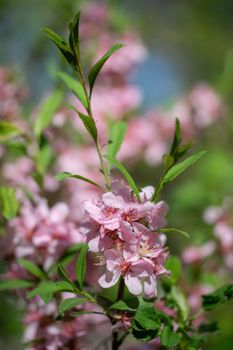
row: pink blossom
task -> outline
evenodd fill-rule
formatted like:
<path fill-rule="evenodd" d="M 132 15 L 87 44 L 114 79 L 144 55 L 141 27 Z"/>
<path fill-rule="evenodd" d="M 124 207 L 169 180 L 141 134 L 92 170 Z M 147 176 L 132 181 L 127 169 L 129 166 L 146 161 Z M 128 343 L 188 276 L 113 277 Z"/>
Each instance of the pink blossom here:
<path fill-rule="evenodd" d="M 186 248 L 182 255 L 183 261 L 188 264 L 196 263 L 200 262 L 204 259 L 211 255 L 216 249 L 216 245 L 214 241 L 210 241 L 201 246 L 193 246 Z"/>
<path fill-rule="evenodd" d="M 151 284 L 155 294 L 155 279 L 150 280 L 153 270 L 153 263 L 147 263 L 139 259 L 134 255 L 126 251 L 120 252 L 111 248 L 104 253 L 107 262 L 106 271 L 104 275 L 99 278 L 99 284 L 104 288 L 108 288 L 116 284 L 121 276 L 123 277 L 126 285 L 131 293 L 135 295 L 140 295 L 143 291 L 143 287 L 141 281 L 142 278 L 148 278 L 148 284 Z"/>
<path fill-rule="evenodd" d="M 109 248 L 110 241 L 118 241 L 123 239 L 122 234 L 122 223 L 128 223 L 131 225 L 135 222 L 143 220 L 154 230 L 164 226 L 166 223 L 165 216 L 168 210 L 167 205 L 163 202 L 153 204 L 150 200 L 154 190 L 150 187 L 141 192 L 141 202 L 140 204 L 128 187 L 119 181 L 112 182 L 112 192 L 104 193 L 97 201 L 88 201 L 84 202 L 84 206 L 87 217 L 86 222 L 81 226 L 80 230 L 86 234 L 90 250 L 99 251 Z"/>
<path fill-rule="evenodd" d="M 33 205 L 30 201 L 26 200 L 22 203 L 19 216 L 9 222 L 9 234 L 6 240 L 6 244 L 10 239 L 12 247 L 8 246 L 8 250 L 10 249 L 16 258 L 26 257 L 31 259 L 37 263 L 43 265 L 45 269 L 48 269 L 54 261 L 60 257 L 66 248 L 75 243 L 82 242 L 84 238 L 79 233 L 74 223 L 68 220 L 69 208 L 65 203 L 58 203 L 51 208 L 49 208 L 47 202 L 42 199 L 37 199 L 37 204 Z"/>

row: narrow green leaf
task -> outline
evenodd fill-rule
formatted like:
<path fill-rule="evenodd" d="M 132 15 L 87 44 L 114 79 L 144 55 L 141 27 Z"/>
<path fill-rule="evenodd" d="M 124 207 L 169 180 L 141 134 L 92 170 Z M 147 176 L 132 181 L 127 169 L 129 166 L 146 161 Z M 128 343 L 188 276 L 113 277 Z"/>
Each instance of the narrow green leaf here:
<path fill-rule="evenodd" d="M 178 345 L 180 341 L 180 336 L 178 334 L 174 333 L 172 329 L 168 326 L 165 326 L 162 331 L 160 338 L 161 342 L 162 345 L 167 347 L 170 348 L 174 347 Z"/>
<path fill-rule="evenodd" d="M 167 233 L 178 233 L 186 237 L 187 238 L 189 238 L 189 234 L 186 232 L 182 230 L 174 228 L 162 228 L 161 227 L 160 232 Z"/>
<path fill-rule="evenodd" d="M 7 121 L 0 121 L 0 143 L 4 142 L 12 138 L 13 137 L 20 135 L 22 132 L 18 127 Z"/>
<path fill-rule="evenodd" d="M 78 282 L 81 288 L 82 289 L 83 289 L 83 285 L 86 272 L 86 255 L 88 251 L 88 246 L 86 243 L 82 248 L 78 257 L 76 264 L 76 274 Z"/>
<path fill-rule="evenodd" d="M 49 166 L 51 162 L 53 155 L 52 150 L 49 144 L 46 144 L 42 146 L 38 152 L 36 159 L 36 163 L 38 172 L 41 174 L 45 174 L 45 173 Z"/>
<path fill-rule="evenodd" d="M 47 128 L 51 121 L 54 116 L 55 113 L 60 106 L 62 101 L 62 95 L 61 91 L 57 90 L 45 100 L 42 106 L 39 114 L 36 119 L 34 129 L 35 135 L 39 138 L 44 129 Z"/>
<path fill-rule="evenodd" d="M 70 24 L 70 30 L 69 41 L 70 47 L 72 50 L 74 54 L 74 56 L 78 55 L 79 57 L 79 25 L 81 12 L 79 11 L 77 15 L 76 15 L 74 19 Z"/>
<path fill-rule="evenodd" d="M 88 302 L 90 301 L 86 298 L 68 298 L 61 302 L 61 304 L 59 306 L 59 313 L 63 315 L 64 315 L 64 312 L 73 308 L 78 305 L 80 305 Z"/>
<path fill-rule="evenodd" d="M 90 96 L 91 96 L 95 81 L 100 71 L 105 63 L 110 57 L 113 53 L 117 51 L 125 45 L 120 44 L 116 44 L 109 50 L 106 53 L 91 69 L 89 73 L 88 77 L 90 88 Z"/>
<path fill-rule="evenodd" d="M 60 51 L 70 65 L 74 68 L 75 66 L 75 58 L 69 46 L 63 38 L 51 30 L 47 28 L 44 28 L 43 30 L 49 38 L 50 38 Z"/>
<path fill-rule="evenodd" d="M 74 292 L 74 290 L 73 286 L 69 283 L 65 281 L 59 281 L 55 282 L 49 281 L 47 282 L 42 282 L 39 287 L 28 293 L 28 298 L 31 299 L 37 295 L 40 295 L 50 293 L 60 292 L 65 291 L 70 292 Z"/>
<path fill-rule="evenodd" d="M 170 182 L 183 172 L 189 167 L 202 157 L 206 152 L 207 151 L 202 151 L 198 153 L 191 156 L 187 158 L 183 161 L 175 165 L 168 171 L 163 180 L 164 185 L 165 184 Z"/>
<path fill-rule="evenodd" d="M 88 105 L 87 101 L 83 87 L 80 82 L 76 80 L 67 74 L 62 72 L 58 73 L 59 76 L 64 82 L 67 86 L 75 95 L 81 102 L 86 109 L 87 109 Z"/>
<path fill-rule="evenodd" d="M 24 288 L 28 288 L 34 285 L 34 282 L 24 280 L 14 279 L 15 280 L 11 280 L 1 281 L 0 284 L 0 291 L 11 290 L 15 290 Z"/>
<path fill-rule="evenodd" d="M 114 123 L 110 130 L 110 135 L 108 147 L 108 151 L 107 152 L 110 157 L 116 158 L 116 156 L 121 146 L 124 139 L 125 134 L 127 129 L 127 125 L 126 123 L 122 121 L 117 121 L 119 122 Z M 111 167 L 111 163 L 109 160 L 109 164 Z"/>
<path fill-rule="evenodd" d="M 68 172 L 63 172 L 56 174 L 56 176 L 55 177 L 57 181 L 59 181 L 69 178 L 73 178 L 81 180 L 89 183 L 97 187 L 101 188 L 102 187 L 93 181 L 87 178 L 80 175 L 74 174 L 72 174 Z"/>
<path fill-rule="evenodd" d="M 40 269 L 37 265 L 30 261 L 26 259 L 20 258 L 22 259 L 18 259 L 17 263 L 21 266 L 31 274 L 38 278 L 43 280 L 46 279 L 46 275 L 43 270 Z"/>
<path fill-rule="evenodd" d="M 72 282 L 69 277 L 63 266 L 60 264 L 58 264 L 57 269 L 58 276 L 64 281 L 69 282 L 67 283 L 72 283 Z"/>
<path fill-rule="evenodd" d="M 6 220 L 9 220 L 13 218 L 17 215 L 19 208 L 19 203 L 16 197 L 16 191 L 14 188 L 8 187 L 0 187 L 0 200 L 2 209 L 2 213 L 3 215 Z"/>
<path fill-rule="evenodd" d="M 177 149 L 181 142 L 181 136 L 180 123 L 178 118 L 176 118 L 175 125 L 175 130 L 172 144 L 170 152 L 171 157 L 172 156 L 174 156 L 174 153 L 175 155 Z"/>
<path fill-rule="evenodd" d="M 139 191 L 136 184 L 131 176 L 122 164 L 112 157 L 108 155 L 103 156 L 112 163 L 123 175 L 127 181 L 132 190 L 136 196 L 139 202 L 140 202 L 140 198 Z"/>
<path fill-rule="evenodd" d="M 96 143 L 97 143 L 98 133 L 95 123 L 94 119 L 89 116 L 84 115 L 84 114 L 77 110 L 74 106 L 70 106 L 70 108 L 71 108 L 76 112 L 83 123 L 86 129 L 91 136 L 95 142 Z"/>

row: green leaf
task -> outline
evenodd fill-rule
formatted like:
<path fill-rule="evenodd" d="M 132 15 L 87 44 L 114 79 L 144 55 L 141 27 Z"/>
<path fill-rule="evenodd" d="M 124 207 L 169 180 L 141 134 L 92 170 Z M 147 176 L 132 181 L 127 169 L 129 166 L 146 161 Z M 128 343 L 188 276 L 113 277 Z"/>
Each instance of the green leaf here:
<path fill-rule="evenodd" d="M 73 52 L 75 57 L 79 56 L 79 25 L 81 12 L 79 11 L 77 15 L 76 15 L 74 19 L 70 24 L 70 31 L 69 40 L 70 48 L 71 48 Z"/>
<path fill-rule="evenodd" d="M 60 264 L 58 264 L 57 269 L 58 276 L 64 281 L 65 281 L 72 284 L 72 282 L 69 277 L 63 266 Z"/>
<path fill-rule="evenodd" d="M 15 280 L 11 280 L 1 281 L 0 284 L 0 291 L 11 290 L 15 290 L 24 288 L 28 288 L 34 285 L 34 282 L 24 280 L 14 279 Z"/>
<path fill-rule="evenodd" d="M 65 251 L 62 256 L 59 260 L 59 263 L 63 265 L 63 266 L 70 262 L 73 258 L 75 254 L 80 251 L 83 246 L 83 243 L 78 243 L 71 246 L 66 250 Z M 56 267 L 57 269 L 57 265 L 56 263 Z M 54 268 L 53 266 L 52 269 Z"/>
<path fill-rule="evenodd" d="M 67 86 L 75 95 L 81 102 L 86 109 L 88 108 L 88 104 L 87 101 L 83 87 L 80 82 L 76 80 L 67 74 L 65 73 L 59 72 L 61 73 L 58 73 L 59 76 L 64 82 Z"/>
<path fill-rule="evenodd" d="M 43 30 L 49 38 L 50 38 L 60 51 L 70 65 L 74 68 L 75 66 L 75 58 L 69 46 L 63 38 L 51 30 L 47 28 L 44 28 Z"/>
<path fill-rule="evenodd" d="M 30 261 L 26 259 L 20 258 L 22 259 L 18 259 L 17 263 L 21 266 L 31 274 L 38 278 L 43 280 L 47 278 L 45 272 L 38 267 L 37 265 Z"/>
<path fill-rule="evenodd" d="M 68 298 L 61 302 L 61 304 L 59 306 L 59 313 L 62 315 L 64 315 L 64 312 L 73 308 L 79 305 L 89 302 L 90 301 L 86 298 Z"/>
<path fill-rule="evenodd" d="M 174 333 L 172 329 L 168 326 L 165 326 L 162 331 L 160 338 L 161 342 L 162 345 L 167 347 L 170 348 L 174 347 L 178 345 L 180 341 L 180 336 L 178 334 Z"/>
<path fill-rule="evenodd" d="M 191 156 L 187 158 L 183 161 L 173 166 L 166 174 L 163 180 L 163 184 L 169 183 L 170 182 L 183 172 L 189 167 L 202 157 L 206 152 L 207 151 L 202 151 L 198 153 Z"/>
<path fill-rule="evenodd" d="M 153 330 L 161 328 L 160 327 L 160 321 L 158 315 L 155 310 L 153 303 L 144 301 L 140 301 L 139 307 L 134 318 L 134 321 L 136 321 L 139 327 L 146 330 L 153 329 Z"/>
<path fill-rule="evenodd" d="M 185 296 L 179 287 L 175 286 L 173 286 L 171 290 L 172 297 L 176 304 L 178 308 L 178 310 L 183 320 L 187 320 L 187 318 L 189 314 L 189 306 L 188 304 Z"/>
<path fill-rule="evenodd" d="M 19 208 L 19 203 L 16 197 L 16 191 L 14 188 L 8 187 L 0 187 L 0 198 L 2 210 L 2 213 L 5 219 L 8 220 L 12 219 L 13 218 L 17 215 Z"/>
<path fill-rule="evenodd" d="M 77 110 L 74 106 L 70 106 L 78 115 L 82 122 L 83 122 L 84 126 L 95 142 L 96 143 L 97 143 L 98 133 L 95 123 L 94 119 L 89 116 L 84 115 L 84 114 Z"/>
<path fill-rule="evenodd" d="M 121 146 L 124 139 L 125 134 L 127 129 L 127 125 L 126 123 L 122 121 L 117 121 L 119 122 L 114 123 L 110 130 L 110 138 L 108 148 L 108 152 L 107 152 L 110 157 L 116 158 L 116 156 Z M 110 167 L 111 166 L 111 162 L 109 162 Z"/>
<path fill-rule="evenodd" d="M 31 299 L 37 295 L 49 294 L 52 293 L 65 291 L 70 292 L 74 292 L 74 290 L 73 286 L 69 283 L 65 281 L 59 281 L 55 282 L 49 281 L 47 282 L 42 282 L 39 286 L 39 287 L 28 293 L 28 298 Z"/>
<path fill-rule="evenodd" d="M 82 290 L 83 286 L 84 280 L 86 272 L 86 255 L 88 251 L 88 246 L 86 243 L 82 248 L 80 252 L 79 256 L 76 263 L 76 274 L 78 282 Z"/>
<path fill-rule="evenodd" d="M 115 303 L 114 304 L 110 306 L 110 309 L 125 311 L 134 311 L 136 310 L 138 306 L 138 302 L 136 298 L 136 305 L 135 302 L 135 298 L 126 300 L 120 300 Z"/>
<path fill-rule="evenodd" d="M 165 264 L 166 269 L 170 271 L 171 272 L 171 276 L 170 279 L 173 285 L 174 284 L 178 281 L 179 277 L 180 279 L 181 271 L 181 263 L 178 257 L 174 256 L 171 256 L 167 258 Z"/>
<path fill-rule="evenodd" d="M 113 53 L 117 51 L 125 45 L 120 44 L 116 44 L 109 50 L 106 53 L 91 69 L 88 75 L 88 79 L 90 87 L 90 96 L 91 96 L 95 81 L 100 71 L 105 63 L 110 57 Z"/>
<path fill-rule="evenodd" d="M 154 307 L 153 303 L 140 300 L 140 304 L 133 321 L 132 324 L 132 333 L 137 340 L 146 342 L 151 340 L 157 337 L 159 333 L 160 325 L 160 319 Z"/>
<path fill-rule="evenodd" d="M 49 144 L 44 144 L 40 149 L 38 152 L 36 159 L 37 169 L 40 174 L 45 174 L 46 171 L 51 163 L 51 161 L 53 156 L 51 148 Z"/>
<path fill-rule="evenodd" d="M 233 298 L 233 284 L 228 284 L 218 289 L 213 292 L 202 296 L 203 301 L 202 304 L 203 308 L 207 311 L 208 311 L 212 310 L 216 308 L 220 305 L 224 303 Z"/>
<path fill-rule="evenodd" d="M 9 122 L 5 121 L 0 121 L 0 143 L 3 142 L 4 142 L 12 138 L 13 137 L 20 135 L 22 132 L 18 127 Z"/>
<path fill-rule="evenodd" d="M 42 106 L 39 114 L 35 122 L 34 131 L 37 138 L 39 138 L 44 129 L 47 128 L 51 121 L 54 116 L 55 113 L 60 106 L 62 101 L 62 94 L 61 92 L 57 90 L 45 100 Z"/>
<path fill-rule="evenodd" d="M 101 188 L 102 187 L 93 181 L 87 178 L 80 175 L 74 174 L 72 174 L 68 172 L 63 172 L 56 174 L 56 176 L 55 177 L 57 181 L 59 181 L 69 178 L 73 178 L 81 180 L 89 183 L 97 187 Z"/>
<path fill-rule="evenodd" d="M 131 176 L 122 164 L 112 157 L 108 155 L 103 156 L 112 163 L 123 175 L 127 181 L 132 190 L 136 196 L 139 202 L 140 202 L 140 198 L 139 191 L 136 184 Z"/>
<path fill-rule="evenodd" d="M 187 238 L 189 238 L 189 234 L 186 232 L 182 230 L 174 228 L 163 228 L 159 230 L 164 233 L 178 233 L 186 237 Z"/>
<path fill-rule="evenodd" d="M 181 135 L 180 124 L 179 119 L 176 118 L 175 125 L 175 130 L 172 144 L 170 152 L 170 155 L 173 156 L 175 155 L 177 149 L 181 142 Z"/>

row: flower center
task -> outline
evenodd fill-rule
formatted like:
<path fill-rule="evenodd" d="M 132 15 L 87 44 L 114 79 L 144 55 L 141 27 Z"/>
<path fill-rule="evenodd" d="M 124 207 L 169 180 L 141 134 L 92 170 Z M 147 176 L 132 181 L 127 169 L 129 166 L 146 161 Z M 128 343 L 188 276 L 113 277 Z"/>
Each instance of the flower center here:
<path fill-rule="evenodd" d="M 114 208 L 109 206 L 105 206 L 102 210 L 102 213 L 107 217 L 108 217 L 116 213 L 118 209 L 116 208 Z"/>
<path fill-rule="evenodd" d="M 119 268 L 122 276 L 124 276 L 130 271 L 131 267 L 131 263 L 126 261 L 122 261 L 120 264 Z"/>
<path fill-rule="evenodd" d="M 128 222 L 131 223 L 137 220 L 138 219 L 137 210 L 133 209 L 130 209 L 130 210 L 123 212 L 121 216 L 123 220 Z"/>

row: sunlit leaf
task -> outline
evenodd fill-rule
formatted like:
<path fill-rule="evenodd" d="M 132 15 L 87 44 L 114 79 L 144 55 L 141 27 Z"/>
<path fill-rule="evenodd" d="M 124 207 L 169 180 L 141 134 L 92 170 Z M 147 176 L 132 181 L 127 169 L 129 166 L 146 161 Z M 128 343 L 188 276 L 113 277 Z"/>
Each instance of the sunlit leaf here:
<path fill-rule="evenodd" d="M 59 306 L 59 313 L 63 315 L 65 311 L 67 311 L 79 305 L 89 302 L 90 301 L 86 298 L 69 298 L 64 300 L 63 300 Z"/>
<path fill-rule="evenodd" d="M 110 57 L 113 53 L 117 51 L 125 45 L 119 44 L 115 44 L 111 49 L 107 51 L 105 55 L 101 57 L 101 58 L 91 69 L 88 75 L 88 77 L 90 88 L 90 96 L 91 96 L 94 84 L 97 77 L 102 68 L 105 63 Z"/>
<path fill-rule="evenodd" d="M 8 140 L 21 134 L 22 132 L 18 127 L 11 123 L 7 121 L 0 121 L 0 143 Z"/>
<path fill-rule="evenodd" d="M 168 171 L 163 180 L 164 185 L 165 184 L 170 182 L 174 179 L 179 175 L 184 172 L 184 171 L 198 160 L 205 154 L 206 154 L 206 151 L 202 151 L 198 153 L 191 156 L 187 158 L 183 161 L 175 165 Z"/>
<path fill-rule="evenodd" d="M 13 218 L 17 215 L 19 208 L 19 203 L 16 197 L 16 191 L 14 188 L 8 187 L 0 187 L 0 200 L 2 211 L 2 213 L 5 219 L 9 220 Z"/>
<path fill-rule="evenodd" d="M 87 178 L 80 175 L 74 174 L 72 174 L 68 172 L 63 172 L 56 174 L 56 176 L 55 177 L 57 181 L 59 181 L 69 178 L 73 178 L 81 180 L 89 183 L 97 187 L 101 188 L 102 187 L 98 185 L 98 184 L 91 180 Z"/>
<path fill-rule="evenodd" d="M 42 269 L 37 266 L 37 265 L 30 261 L 26 259 L 20 258 L 22 259 L 18 259 L 17 263 L 21 266 L 31 274 L 38 278 L 43 280 L 46 279 L 46 275 Z"/>
<path fill-rule="evenodd" d="M 57 90 L 45 100 L 43 104 L 35 122 L 34 131 L 36 136 L 39 137 L 44 129 L 48 127 L 50 123 L 53 118 L 55 113 L 61 104 L 62 100 L 62 92 Z"/>
<path fill-rule="evenodd" d="M 69 283 L 65 281 L 60 281 L 52 282 L 54 281 L 50 281 L 46 282 L 42 282 L 39 287 L 28 293 L 28 298 L 31 299 L 37 295 L 40 295 L 50 293 L 60 292 L 64 291 L 69 292 L 74 292 L 74 290 L 73 286 Z"/>
<path fill-rule="evenodd" d="M 110 130 L 109 142 L 108 147 L 108 155 L 111 157 L 116 158 L 116 156 L 121 147 L 127 129 L 127 125 L 126 123 L 122 121 L 117 121 L 119 122 L 114 123 Z M 110 164 L 111 167 L 111 162 L 109 162 Z"/>
<path fill-rule="evenodd" d="M 24 288 L 28 288 L 34 285 L 34 282 L 23 280 L 15 279 L 11 279 L 13 280 L 0 281 L 0 291 L 9 290 L 16 290 Z"/>
<path fill-rule="evenodd" d="M 88 105 L 87 101 L 83 87 L 80 82 L 76 80 L 67 74 L 62 72 L 58 73 L 60 78 L 62 79 L 67 86 L 76 96 L 81 102 L 86 109 L 87 109 Z"/>

